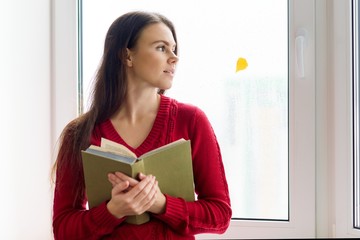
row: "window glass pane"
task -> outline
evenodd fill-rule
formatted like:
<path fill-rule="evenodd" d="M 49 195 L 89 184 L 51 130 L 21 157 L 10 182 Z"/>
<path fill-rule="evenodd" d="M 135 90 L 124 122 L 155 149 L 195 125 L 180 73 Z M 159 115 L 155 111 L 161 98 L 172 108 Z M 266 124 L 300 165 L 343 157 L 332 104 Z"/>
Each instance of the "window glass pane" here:
<path fill-rule="evenodd" d="M 91 80 L 101 57 L 105 34 L 112 21 L 120 15 L 130 10 L 144 10 L 160 12 L 173 21 L 177 31 L 180 60 L 173 86 L 166 94 L 179 100 L 197 105 L 205 111 L 214 127 L 222 152 L 230 190 L 234 219 L 261 219 L 288 220 L 288 79 L 288 0 L 255 0 L 191 1 L 174 1 L 170 4 L 165 0 L 124 0 L 120 1 L 112 0 L 103 1 L 97 0 L 85 0 L 83 4 L 83 74 L 85 107 Z"/>

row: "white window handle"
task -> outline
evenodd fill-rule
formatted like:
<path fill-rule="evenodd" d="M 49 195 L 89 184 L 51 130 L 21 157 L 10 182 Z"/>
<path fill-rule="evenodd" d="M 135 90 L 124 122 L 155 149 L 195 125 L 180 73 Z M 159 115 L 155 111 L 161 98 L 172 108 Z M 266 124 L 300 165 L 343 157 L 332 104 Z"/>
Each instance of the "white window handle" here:
<path fill-rule="evenodd" d="M 297 35 L 295 39 L 295 60 L 297 76 L 300 78 L 304 78 L 305 76 L 304 56 L 304 50 L 306 42 L 306 29 L 305 29 L 302 28 L 297 31 Z"/>

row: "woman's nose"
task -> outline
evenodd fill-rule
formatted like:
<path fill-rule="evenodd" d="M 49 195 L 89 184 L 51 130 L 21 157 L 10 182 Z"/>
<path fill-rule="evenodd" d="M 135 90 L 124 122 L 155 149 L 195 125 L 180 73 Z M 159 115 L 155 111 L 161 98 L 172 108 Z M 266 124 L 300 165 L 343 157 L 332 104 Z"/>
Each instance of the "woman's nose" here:
<path fill-rule="evenodd" d="M 177 55 L 173 52 L 171 52 L 171 57 L 170 55 L 169 61 L 170 63 L 174 63 L 178 62 L 179 59 Z"/>

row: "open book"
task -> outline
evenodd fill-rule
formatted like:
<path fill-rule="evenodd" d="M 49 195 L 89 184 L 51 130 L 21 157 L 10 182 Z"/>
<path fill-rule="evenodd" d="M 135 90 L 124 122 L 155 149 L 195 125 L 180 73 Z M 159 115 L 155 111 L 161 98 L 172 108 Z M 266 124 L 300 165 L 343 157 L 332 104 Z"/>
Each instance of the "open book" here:
<path fill-rule="evenodd" d="M 107 177 L 107 173 L 119 171 L 133 178 L 137 178 L 138 173 L 142 172 L 146 175 L 150 174 L 155 176 L 158 182 L 160 190 L 165 194 L 185 199 L 187 201 L 195 201 L 193 177 L 191 150 L 190 140 L 180 139 L 144 154 L 138 157 L 126 147 L 115 142 L 102 138 L 100 147 L 92 145 L 82 153 L 82 157 L 86 190 L 88 200 L 89 208 L 96 206 L 111 198 L 111 192 L 112 186 Z M 135 224 L 141 224 L 149 220 L 149 215 L 145 213 L 141 215 L 127 217 L 126 221 Z"/>

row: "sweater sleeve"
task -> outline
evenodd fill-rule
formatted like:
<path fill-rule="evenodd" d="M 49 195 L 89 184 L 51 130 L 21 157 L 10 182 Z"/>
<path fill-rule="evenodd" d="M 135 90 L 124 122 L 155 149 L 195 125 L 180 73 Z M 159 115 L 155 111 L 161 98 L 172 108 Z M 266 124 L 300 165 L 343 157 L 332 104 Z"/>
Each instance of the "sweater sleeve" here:
<path fill-rule="evenodd" d="M 89 210 L 86 209 L 86 198 L 79 202 L 74 203 L 75 195 L 71 192 L 73 181 L 71 174 L 65 174 L 61 179 L 61 184 L 57 180 L 54 193 L 53 216 L 53 226 L 54 238 L 57 240 L 85 239 L 90 240 L 100 239 L 105 236 L 112 233 L 115 227 L 119 225 L 125 219 L 118 219 L 116 218 L 108 212 L 105 202 L 102 204 Z M 66 172 L 71 173 L 71 171 L 67 171 Z"/>
<path fill-rule="evenodd" d="M 202 233 L 216 233 L 220 234 L 226 231 L 229 225 L 232 213 L 230 203 L 228 187 L 219 146 L 215 134 L 211 125 L 203 111 L 196 109 L 189 127 L 189 137 L 191 141 L 192 148 L 193 166 L 195 189 L 198 199 L 194 202 L 187 202 L 180 198 L 166 196 L 167 200 L 165 214 L 155 216 L 166 223 L 175 231 L 184 235 L 192 235 Z"/>

